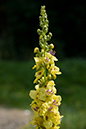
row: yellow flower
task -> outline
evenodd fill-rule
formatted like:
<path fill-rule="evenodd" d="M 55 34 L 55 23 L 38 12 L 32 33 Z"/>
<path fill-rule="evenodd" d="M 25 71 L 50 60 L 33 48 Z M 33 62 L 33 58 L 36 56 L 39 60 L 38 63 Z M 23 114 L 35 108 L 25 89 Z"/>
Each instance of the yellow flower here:
<path fill-rule="evenodd" d="M 44 73 L 45 69 L 44 71 L 44 68 L 40 68 L 42 69 L 38 71 L 35 73 L 36 80 L 35 78 L 34 83 L 37 83 L 38 79 L 40 79 Z"/>
<path fill-rule="evenodd" d="M 47 111 L 49 107 L 48 103 L 44 102 L 46 103 L 44 103 L 41 105 L 39 111 L 40 109 L 40 116 L 44 116 Z"/>
<path fill-rule="evenodd" d="M 39 128 L 41 126 L 44 120 L 43 119 L 43 118 L 37 115 L 34 115 L 33 119 L 30 123 L 30 124 L 35 125 L 37 125 Z"/>
<path fill-rule="evenodd" d="M 58 61 L 58 59 L 54 56 L 47 52 L 46 51 L 45 56 L 49 59 L 50 59 L 54 61 Z"/>
<path fill-rule="evenodd" d="M 44 123 L 43 124 L 46 129 L 50 129 L 52 126 L 52 121 L 51 120 L 49 121 L 44 121 Z"/>
<path fill-rule="evenodd" d="M 38 112 L 39 108 L 40 107 L 36 104 L 33 104 L 31 108 L 32 108 L 34 112 Z"/>
<path fill-rule="evenodd" d="M 61 118 L 58 110 L 57 109 L 57 114 L 53 114 L 53 112 L 49 113 L 48 116 L 48 120 L 51 120 L 54 125 L 59 125 L 60 123 L 60 118 Z"/>
<path fill-rule="evenodd" d="M 38 57 L 34 57 L 34 59 L 37 65 L 38 64 L 39 64 L 43 61 Z"/>
<path fill-rule="evenodd" d="M 52 110 L 52 111 L 56 116 L 58 113 L 58 107 L 54 107 Z"/>
<path fill-rule="evenodd" d="M 58 102 L 62 100 L 61 96 L 59 95 L 53 95 L 53 99 L 57 101 L 55 102 Z"/>
<path fill-rule="evenodd" d="M 53 79 L 56 79 L 56 75 L 62 74 L 57 66 L 55 66 L 55 61 L 59 61 L 58 60 L 55 56 L 55 51 L 51 50 L 55 47 L 54 46 L 53 44 L 48 45 L 48 41 L 51 39 L 52 35 L 52 33 L 47 34 L 48 30 L 48 23 L 47 16 L 45 8 L 45 6 L 42 6 L 41 9 L 41 16 L 39 17 L 40 21 L 40 27 L 43 29 L 38 29 L 37 31 L 39 35 L 39 43 L 41 48 L 39 52 L 39 48 L 37 46 L 34 50 L 34 53 L 37 53 L 36 56 L 35 58 L 34 56 L 35 64 L 33 67 L 34 70 L 36 67 L 35 79 L 33 83 L 38 83 L 35 85 L 35 89 L 37 90 L 31 90 L 29 94 L 32 99 L 34 99 L 30 105 L 32 109 L 34 112 L 33 121 L 32 119 L 31 124 L 36 125 L 35 128 L 36 129 L 57 129 L 61 128 L 59 126 L 61 122 L 61 118 L 64 116 L 61 116 L 59 111 L 59 107 L 61 103 L 61 96 L 59 95 L 55 95 L 56 93 L 55 83 L 54 83 Z"/>
<path fill-rule="evenodd" d="M 55 84 L 53 80 L 52 80 L 48 82 L 47 86 L 55 86 Z"/>
<path fill-rule="evenodd" d="M 62 73 L 58 70 L 60 70 L 59 67 L 55 66 L 56 65 L 51 65 L 51 69 L 50 67 L 51 71 L 50 69 L 51 73 L 58 74 L 58 75 Z"/>
<path fill-rule="evenodd" d="M 47 89 L 47 91 L 46 91 L 48 96 L 50 96 L 56 93 L 56 88 L 55 87 L 47 86 L 46 90 Z"/>
<path fill-rule="evenodd" d="M 53 64 L 52 64 L 50 68 L 49 67 L 49 71 L 52 75 L 55 80 L 56 78 L 56 74 L 60 75 L 61 73 L 59 70 L 59 68 Z"/>
<path fill-rule="evenodd" d="M 53 104 L 57 106 L 58 106 L 62 103 L 61 102 L 62 99 L 60 95 L 54 95 L 52 96 L 53 100 Z"/>
<path fill-rule="evenodd" d="M 34 67 L 32 69 L 36 68 L 37 70 L 40 69 L 41 65 L 42 65 L 43 61 L 42 59 L 38 57 L 34 57 L 34 59 L 36 63 L 36 65 L 34 65 Z"/>

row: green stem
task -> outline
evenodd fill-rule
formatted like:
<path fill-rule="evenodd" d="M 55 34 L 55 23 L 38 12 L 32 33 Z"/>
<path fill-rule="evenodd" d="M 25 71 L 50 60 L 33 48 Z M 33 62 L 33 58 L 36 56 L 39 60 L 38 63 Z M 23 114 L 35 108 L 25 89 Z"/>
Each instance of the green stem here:
<path fill-rule="evenodd" d="M 46 65 L 45 67 L 44 78 L 46 82 Z M 46 41 L 44 41 L 44 58 L 45 56 L 45 49 L 46 43 L 45 45 Z M 44 40 L 45 38 L 45 33 L 44 35 Z"/>

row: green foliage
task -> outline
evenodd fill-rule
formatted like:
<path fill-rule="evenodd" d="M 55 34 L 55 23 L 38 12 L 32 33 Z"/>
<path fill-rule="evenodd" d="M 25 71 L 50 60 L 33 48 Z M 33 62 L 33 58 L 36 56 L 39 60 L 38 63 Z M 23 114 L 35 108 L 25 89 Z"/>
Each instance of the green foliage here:
<path fill-rule="evenodd" d="M 33 72 L 31 68 L 32 68 L 33 64 L 33 62 L 12 62 L 4 61 L 0 61 L 0 104 L 14 107 L 16 107 L 14 106 L 22 108 L 27 107 L 28 107 L 31 101 L 32 100 L 28 97 L 28 93 L 31 88 L 32 90 L 33 84 L 32 86 L 33 76 Z"/>
<path fill-rule="evenodd" d="M 86 127 L 86 122 L 85 124 L 86 116 L 85 111 L 82 111 L 82 108 L 81 111 L 75 111 L 77 110 L 73 111 L 70 111 L 70 108 L 68 111 L 68 108 L 64 106 L 62 107 L 65 108 L 65 112 L 63 113 L 65 113 L 65 117 L 64 117 L 62 122 L 61 129 L 65 129 L 63 128 L 70 129 L 85 129 Z"/>

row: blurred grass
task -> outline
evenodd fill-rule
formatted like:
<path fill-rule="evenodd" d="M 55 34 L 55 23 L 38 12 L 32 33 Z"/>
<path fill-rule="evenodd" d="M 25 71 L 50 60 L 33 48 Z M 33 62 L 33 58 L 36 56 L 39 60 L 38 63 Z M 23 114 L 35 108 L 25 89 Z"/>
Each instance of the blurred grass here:
<path fill-rule="evenodd" d="M 73 59 L 66 59 L 62 61 L 57 62 L 56 65 L 59 66 L 63 74 L 57 77 L 57 78 L 55 81 L 57 89 L 57 94 L 60 94 L 62 97 L 62 104 L 60 107 L 60 111 L 64 116 L 63 121 L 62 119 L 61 129 L 65 128 L 66 129 L 85 129 L 86 127 L 86 99 L 85 101 L 86 95 L 86 60 L 84 59 L 77 59 L 71 58 Z M 34 89 L 34 87 L 33 83 L 35 70 L 33 70 L 31 69 L 34 64 L 34 62 L 35 61 L 31 60 L 28 62 L 24 62 L 6 61 L 0 61 L 0 105 L 2 106 L 11 107 L 24 108 L 22 109 L 30 108 L 29 105 L 31 102 L 31 100 L 28 94 L 31 89 Z"/>
<path fill-rule="evenodd" d="M 33 64 L 32 60 L 31 62 L 21 62 L 5 61 L 0 61 L 0 104 L 4 106 L 13 107 L 25 108 L 28 107 L 31 101 L 30 97 L 28 95 L 29 91 L 33 88 L 32 80 L 33 82 L 33 73 L 32 68 L 31 70 Z"/>

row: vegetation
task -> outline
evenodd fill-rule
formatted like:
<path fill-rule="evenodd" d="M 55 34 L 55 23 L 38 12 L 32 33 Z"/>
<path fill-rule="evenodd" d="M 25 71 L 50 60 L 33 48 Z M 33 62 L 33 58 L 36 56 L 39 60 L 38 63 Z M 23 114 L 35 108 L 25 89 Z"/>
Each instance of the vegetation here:
<path fill-rule="evenodd" d="M 85 80 L 86 74 L 86 60 L 78 58 L 79 59 L 74 58 L 70 59 L 66 59 L 62 61 L 57 62 L 57 66 L 60 66 L 61 70 L 64 73 L 56 78 L 56 85 L 58 90 L 58 94 L 60 94 L 61 95 L 63 99 L 62 104 L 60 110 L 61 114 L 64 114 L 64 117 L 61 125 L 61 129 L 65 128 L 68 129 L 85 129 L 86 127 L 86 121 L 85 123 L 86 117 L 86 103 L 85 99 L 86 93 L 86 78 Z M 28 61 L 30 62 L 24 62 L 4 61 L 0 61 L 0 103 L 2 106 L 11 107 L 23 108 L 24 109 L 28 108 L 31 101 L 30 96 L 29 98 L 28 94 L 31 89 L 34 89 L 34 84 L 32 84 L 33 80 L 33 75 L 34 77 L 35 69 L 34 71 L 30 68 L 32 68 L 34 64 L 33 60 Z"/>

